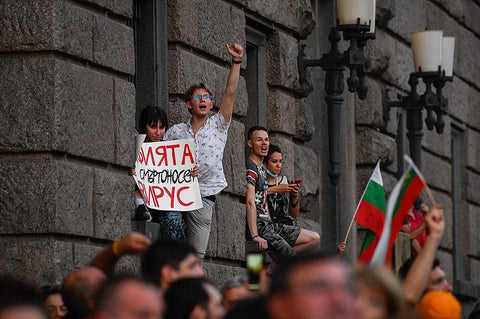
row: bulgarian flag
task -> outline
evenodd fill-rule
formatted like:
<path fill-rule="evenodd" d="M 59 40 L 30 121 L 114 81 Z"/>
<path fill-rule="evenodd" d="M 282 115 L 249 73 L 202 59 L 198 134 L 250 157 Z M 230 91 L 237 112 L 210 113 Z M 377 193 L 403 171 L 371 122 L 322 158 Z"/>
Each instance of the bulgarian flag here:
<path fill-rule="evenodd" d="M 379 236 L 378 236 L 373 232 L 371 230 L 367 230 L 360 254 L 358 258 L 358 262 L 362 264 L 368 264 L 370 261 L 372 257 L 379 240 Z"/>
<path fill-rule="evenodd" d="M 359 257 L 359 262 L 364 263 L 368 263 L 372 256 L 382 231 L 385 219 L 385 195 L 382 178 L 380 170 L 380 161 L 378 161 L 360 200 L 354 215 L 354 220 L 368 229 Z"/>
<path fill-rule="evenodd" d="M 414 202 L 425 186 L 425 180 L 411 159 L 406 154 L 404 158 L 409 167 L 405 172 L 394 188 L 387 203 L 386 217 L 384 226 L 377 246 L 370 262 L 371 265 L 391 265 L 391 248 L 405 219 L 409 209 L 411 208 Z"/>

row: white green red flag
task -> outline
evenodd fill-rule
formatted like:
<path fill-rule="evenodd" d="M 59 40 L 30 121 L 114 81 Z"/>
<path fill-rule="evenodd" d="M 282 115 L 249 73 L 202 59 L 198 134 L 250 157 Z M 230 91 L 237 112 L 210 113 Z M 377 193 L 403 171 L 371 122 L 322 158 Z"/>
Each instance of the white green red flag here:
<path fill-rule="evenodd" d="M 358 261 L 361 263 L 368 263 L 372 256 L 382 231 L 385 219 L 385 195 L 382 178 L 380 170 L 380 161 L 378 161 L 372 174 L 367 184 L 363 194 L 360 200 L 354 215 L 354 220 L 368 229 L 361 250 Z"/>
<path fill-rule="evenodd" d="M 371 230 L 367 230 L 364 240 L 363 244 L 362 245 L 360 254 L 358 258 L 358 263 L 363 264 L 368 264 L 373 256 L 374 252 L 379 240 L 379 236 L 378 236 L 373 232 Z"/>
<path fill-rule="evenodd" d="M 377 246 L 370 262 L 371 265 L 391 265 L 391 249 L 409 210 L 412 206 L 414 202 L 425 186 L 425 180 L 411 159 L 406 154 L 404 158 L 408 165 L 408 167 L 392 191 L 387 203 L 385 223 Z"/>

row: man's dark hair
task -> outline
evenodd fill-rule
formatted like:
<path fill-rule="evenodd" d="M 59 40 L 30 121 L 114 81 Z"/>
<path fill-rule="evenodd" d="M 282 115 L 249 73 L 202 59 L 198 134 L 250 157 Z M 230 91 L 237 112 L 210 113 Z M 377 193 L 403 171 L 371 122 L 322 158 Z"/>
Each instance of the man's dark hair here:
<path fill-rule="evenodd" d="M 268 131 L 265 127 L 256 125 L 257 126 L 252 126 L 249 130 L 247 136 L 248 140 L 251 140 L 253 135 L 254 130 L 255 131 L 259 131 L 258 130 L 264 131 L 268 133 Z"/>
<path fill-rule="evenodd" d="M 316 249 L 305 252 L 302 252 L 296 255 L 289 257 L 280 260 L 271 277 L 271 282 L 269 295 L 274 295 L 279 293 L 288 291 L 290 289 L 289 284 L 289 278 L 292 272 L 297 266 L 316 261 L 323 261 L 338 258 L 335 251 L 321 251 Z"/>
<path fill-rule="evenodd" d="M 167 115 L 165 111 L 159 107 L 151 106 L 147 106 L 142 110 L 139 121 L 139 131 L 142 135 L 146 133 L 146 128 L 147 124 L 154 127 L 157 126 L 159 120 L 162 124 L 162 128 L 164 126 L 166 131 L 168 128 L 168 120 Z"/>
<path fill-rule="evenodd" d="M 47 298 L 51 295 L 55 294 L 59 294 L 62 295 L 62 291 L 63 293 L 61 286 L 57 285 L 46 285 L 48 286 L 44 286 L 40 287 L 40 299 L 43 304 Z"/>
<path fill-rule="evenodd" d="M 263 160 L 264 164 L 267 164 L 269 159 L 272 154 L 276 152 L 281 154 L 282 153 L 280 147 L 279 147 L 276 145 L 270 144 L 269 147 L 267 155 L 265 156 Z"/>
<path fill-rule="evenodd" d="M 196 254 L 194 249 L 184 241 L 176 240 L 157 240 L 147 249 L 143 255 L 141 263 L 141 274 L 143 279 L 157 286 L 160 286 L 161 270 L 164 265 L 169 265 L 178 270 L 181 261 L 182 261 L 190 254 Z"/>
<path fill-rule="evenodd" d="M 410 257 L 410 258 L 406 260 L 399 270 L 398 273 L 399 276 L 402 281 L 405 279 L 412 265 L 415 260 L 415 257 Z M 434 269 L 439 266 L 440 266 L 440 261 L 436 258 L 435 258 L 431 269 L 433 270 Z"/>
<path fill-rule="evenodd" d="M 248 279 L 247 276 L 243 275 L 236 275 L 226 280 L 223 284 L 221 291 L 223 292 L 229 289 L 243 286 Z"/>
<path fill-rule="evenodd" d="M 198 89 L 203 89 L 207 91 L 209 95 L 211 95 L 213 99 L 213 95 L 210 89 L 206 84 L 202 83 L 196 83 L 192 85 L 185 91 L 184 96 L 185 94 L 185 102 L 190 102 L 192 98 L 194 91 Z"/>
<path fill-rule="evenodd" d="M 184 278 L 186 279 L 181 279 L 171 284 L 165 294 L 164 299 L 166 303 L 166 311 L 164 315 L 164 319 L 188 319 L 191 313 L 197 305 L 199 305 L 206 309 L 209 301 L 209 296 L 205 286 L 211 283 L 204 278 Z"/>
<path fill-rule="evenodd" d="M 256 295 L 239 300 L 227 313 L 224 319 L 242 319 L 246 318 L 251 319 L 262 319 L 269 318 L 268 311 L 266 305 L 267 301 L 267 297 L 262 295 Z"/>
<path fill-rule="evenodd" d="M 12 307 L 21 306 L 28 306 L 35 307 L 42 311 L 41 298 L 40 300 L 39 292 L 35 287 L 29 284 L 11 277 L 7 276 L 0 276 L 0 309 L 4 309 Z"/>

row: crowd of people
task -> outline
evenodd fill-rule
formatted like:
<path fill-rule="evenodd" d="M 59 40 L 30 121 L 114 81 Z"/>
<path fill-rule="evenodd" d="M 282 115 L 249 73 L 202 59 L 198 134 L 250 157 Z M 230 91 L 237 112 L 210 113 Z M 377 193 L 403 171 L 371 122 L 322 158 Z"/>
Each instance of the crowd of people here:
<path fill-rule="evenodd" d="M 103 249 L 89 264 L 67 275 L 60 286 L 38 288 L 5 276 L 0 277 L 0 319 L 23 318 L 31 319 L 64 318 L 86 319 L 91 318 L 180 318 L 209 318 L 213 319 L 250 318 L 286 319 L 340 318 L 380 319 L 397 318 L 461 318 L 461 305 L 455 297 L 442 269 L 435 256 L 445 229 L 445 220 L 440 206 L 434 206 L 425 216 L 426 228 L 429 232 L 424 247 L 414 259 L 404 265 L 398 276 L 389 268 L 381 266 L 349 265 L 335 252 L 312 249 L 279 259 L 270 274 L 264 267 L 260 275 L 260 285 L 258 290 L 248 289 L 249 278 L 242 274 L 229 278 L 220 290 L 206 278 L 206 272 L 196 250 L 184 240 L 171 240 L 157 239 L 152 243 L 141 233 L 132 232 Z M 116 265 L 120 259 L 128 255 L 141 256 L 141 264 L 138 273 L 115 273 Z M 480 310 L 478 305 L 470 315 L 470 319 L 479 318 Z"/>
<path fill-rule="evenodd" d="M 152 106 L 145 108 L 140 116 L 139 131 L 146 135 L 145 143 L 182 139 L 194 139 L 197 164 L 190 174 L 198 179 L 203 208 L 186 212 L 155 210 L 147 207 L 138 188 L 135 191 L 135 219 L 159 224 L 160 236 L 152 242 L 141 233 L 131 232 L 102 250 L 89 264 L 67 275 L 60 286 L 35 287 L 7 276 L 0 277 L 0 319 L 22 318 L 33 319 L 58 318 L 155 318 L 178 319 L 267 318 L 275 319 L 344 318 L 378 319 L 397 318 L 461 318 L 461 307 L 446 279 L 444 271 L 435 256 L 445 229 L 443 210 L 437 204 L 430 209 L 423 207 L 421 214 L 412 210 L 403 229 L 411 235 L 415 256 L 406 262 L 397 277 L 390 268 L 347 265 L 341 256 L 346 243 L 340 243 L 336 252 L 319 251 L 320 235 L 313 231 L 297 227 L 294 222 L 299 214 L 299 201 L 300 179 L 292 179 L 281 174 L 283 156 L 280 147 L 271 144 L 266 127 L 256 126 L 249 128 L 247 139 L 249 155 L 246 165 L 246 237 L 237 239 L 254 242 L 259 252 L 267 254 L 273 260 L 261 269 L 258 289 L 251 289 L 250 278 L 242 274 L 229 278 L 220 290 L 206 278 L 203 260 L 208 243 L 216 197 L 227 185 L 223 170 L 222 159 L 233 111 L 234 98 L 239 78 L 243 54 L 243 47 L 236 43 L 225 47 L 233 59 L 217 114 L 209 116 L 214 105 L 212 91 L 203 83 L 192 85 L 185 93 L 186 105 L 191 114 L 189 121 L 168 128 L 167 114 L 160 108 Z M 136 274 L 116 274 L 115 269 L 119 259 L 127 255 L 141 256 L 141 267 Z M 469 318 L 480 318 L 480 309 L 476 309 Z M 210 272 L 209 277 L 213 279 L 217 275 Z"/>

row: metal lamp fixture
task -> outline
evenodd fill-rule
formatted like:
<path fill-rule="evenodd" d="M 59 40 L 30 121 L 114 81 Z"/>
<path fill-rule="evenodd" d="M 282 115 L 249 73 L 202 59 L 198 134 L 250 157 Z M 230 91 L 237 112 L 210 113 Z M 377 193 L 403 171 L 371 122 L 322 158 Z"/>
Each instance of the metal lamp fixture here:
<path fill-rule="evenodd" d="M 365 99 L 368 89 L 365 83 L 365 77 L 371 68 L 371 62 L 363 55 L 363 49 L 369 39 L 375 39 L 375 0 L 337 0 L 337 26 L 332 28 L 328 38 L 331 45 L 331 50 L 319 59 L 305 60 L 304 45 L 299 46 L 298 64 L 300 83 L 307 82 L 306 67 L 321 66 L 326 72 L 325 82 L 326 100 L 328 108 L 329 138 L 330 161 L 331 167 L 329 174 L 332 184 L 336 185 L 340 176 L 339 146 L 340 126 L 340 108 L 345 100 L 342 96 L 344 89 L 344 75 L 345 67 L 349 68 L 350 74 L 347 80 L 349 91 L 353 93 L 357 92 L 360 99 Z M 343 32 L 343 39 L 351 41 L 349 48 L 343 53 L 339 51 L 338 46 L 340 39 L 340 32 Z"/>
<path fill-rule="evenodd" d="M 442 134 L 445 124 L 443 119 L 448 107 L 448 100 L 442 94 L 442 90 L 446 82 L 453 80 L 453 64 L 455 39 L 451 37 L 443 37 L 443 31 L 433 30 L 435 31 L 421 31 L 412 33 L 412 47 L 415 71 L 411 74 L 408 82 L 411 88 L 407 96 L 398 96 L 399 101 L 388 101 L 388 107 L 403 107 L 407 112 L 407 136 L 409 140 L 410 150 L 410 155 L 417 166 L 421 167 L 421 142 L 423 135 L 422 111 L 425 109 L 427 114 L 425 120 L 428 129 L 433 130 L 434 126 L 438 134 Z M 427 90 L 421 95 L 417 95 L 417 87 L 420 77 L 425 84 Z M 432 86 L 436 89 L 434 93 Z"/>

